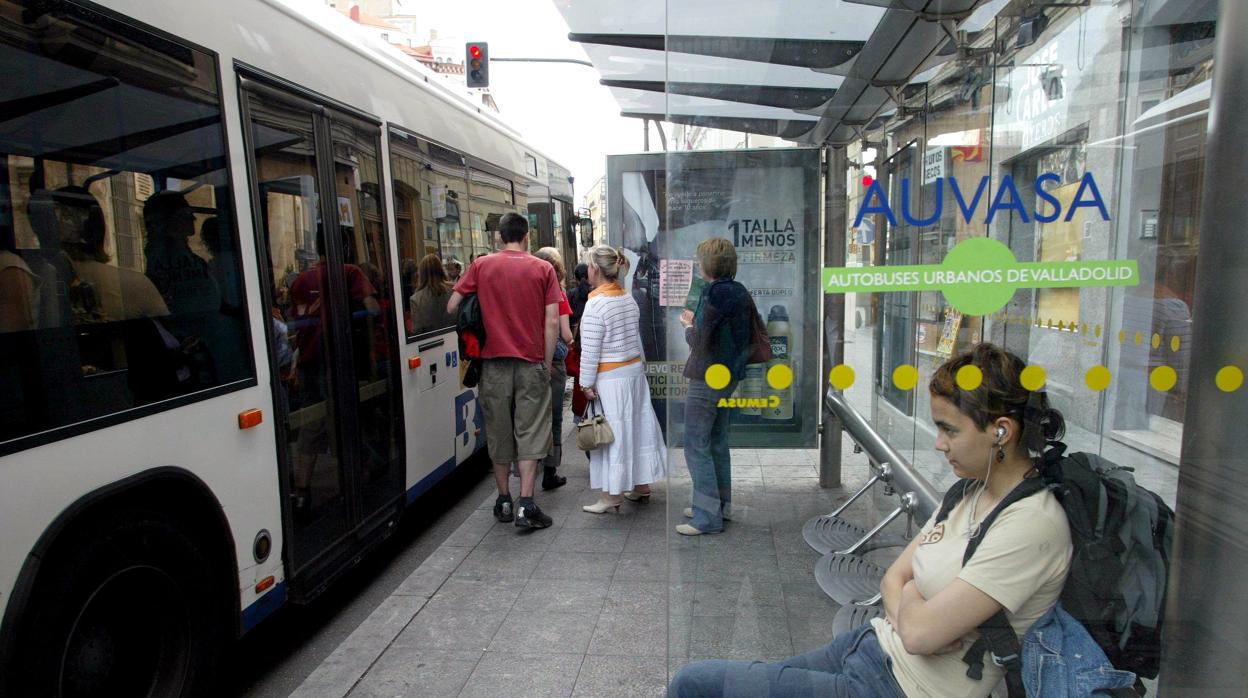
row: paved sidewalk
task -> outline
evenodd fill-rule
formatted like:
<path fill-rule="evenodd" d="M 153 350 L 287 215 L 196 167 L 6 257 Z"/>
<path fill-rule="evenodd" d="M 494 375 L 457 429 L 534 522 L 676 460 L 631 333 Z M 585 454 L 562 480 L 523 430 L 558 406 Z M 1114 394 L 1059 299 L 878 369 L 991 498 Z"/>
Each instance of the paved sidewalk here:
<path fill-rule="evenodd" d="M 553 528 L 530 532 L 493 521 L 491 496 L 347 638 L 293 695 L 319 698 L 379 696 L 661 696 L 671 673 L 693 658 L 780 659 L 827 643 L 836 606 L 818 587 L 811 572 L 819 556 L 803 542 L 800 528 L 809 517 L 828 512 L 845 498 L 845 491 L 818 488 L 815 450 L 739 450 L 733 452 L 734 520 L 723 534 L 689 538 L 673 533 L 689 500 L 690 484 L 681 451 L 672 451 L 669 480 L 658 484 L 649 503 L 624 503 L 619 514 L 591 515 L 579 509 L 598 498 L 588 487 L 587 459 L 574 446 L 568 417 L 563 470 L 569 484 L 555 492 L 538 493 L 537 502 L 555 520 Z M 849 492 L 868 477 L 865 456 L 854 456 L 847 441 L 843 474 Z M 869 502 L 852 506 L 860 523 L 879 520 Z"/>

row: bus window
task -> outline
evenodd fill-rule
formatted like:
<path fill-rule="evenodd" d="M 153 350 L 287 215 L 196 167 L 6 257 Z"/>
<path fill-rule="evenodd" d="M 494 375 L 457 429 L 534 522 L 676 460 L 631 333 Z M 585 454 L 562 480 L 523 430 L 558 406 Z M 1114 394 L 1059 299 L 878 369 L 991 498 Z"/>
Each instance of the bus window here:
<path fill-rule="evenodd" d="M 494 251 L 498 242 L 495 238 L 498 230 L 498 222 L 504 214 L 513 211 L 514 201 L 511 182 L 503 178 L 472 168 L 469 173 L 470 185 L 472 223 L 471 236 L 473 253 L 478 257 Z"/>
<path fill-rule="evenodd" d="M 472 249 L 471 244 L 465 245 L 462 224 L 466 194 L 463 158 L 454 152 L 421 139 L 392 130 L 389 138 L 398 236 L 406 333 L 409 340 L 419 335 L 452 328 L 455 321 L 445 310 L 451 287 L 467 265 Z"/>
<path fill-rule="evenodd" d="M 14 88 L 27 97 L 0 137 L 0 205 L 12 212 L 12 220 L 0 223 L 0 450 L 16 450 L 22 438 L 38 433 L 42 443 L 62 428 L 254 378 L 247 333 L 238 245 L 227 173 L 215 57 L 117 24 L 115 34 L 81 22 L 74 13 L 57 11 L 25 25 L 13 24 L 1 39 Z M 51 25 L 76 51 L 52 51 L 43 40 Z"/>

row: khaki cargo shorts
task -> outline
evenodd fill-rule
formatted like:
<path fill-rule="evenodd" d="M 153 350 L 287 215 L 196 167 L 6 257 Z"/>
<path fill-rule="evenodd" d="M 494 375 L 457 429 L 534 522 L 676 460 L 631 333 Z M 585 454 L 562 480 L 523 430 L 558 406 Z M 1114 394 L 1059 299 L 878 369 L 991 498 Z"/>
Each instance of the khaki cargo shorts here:
<path fill-rule="evenodd" d="M 513 358 L 485 359 L 478 390 L 478 398 L 484 411 L 487 445 L 491 460 L 497 464 L 523 460 L 540 460 L 549 453 L 552 442 L 551 393 L 551 376 L 544 363 L 533 363 Z"/>

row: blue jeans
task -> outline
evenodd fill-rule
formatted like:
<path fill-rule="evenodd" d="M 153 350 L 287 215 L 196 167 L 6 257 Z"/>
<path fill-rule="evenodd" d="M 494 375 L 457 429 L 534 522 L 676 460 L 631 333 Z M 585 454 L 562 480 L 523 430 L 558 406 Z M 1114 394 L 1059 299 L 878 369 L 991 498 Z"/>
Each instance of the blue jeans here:
<path fill-rule="evenodd" d="M 688 384 L 685 407 L 685 455 L 693 486 L 692 504 L 693 516 L 692 526 L 703 532 L 718 532 L 723 530 L 723 515 L 730 514 L 731 490 L 731 467 L 728 434 L 730 416 L 728 408 L 718 408 L 719 399 L 732 395 L 733 385 L 721 390 L 712 389 L 703 380 L 691 379 Z"/>
<path fill-rule="evenodd" d="M 855 630 L 841 634 L 828 646 L 774 664 L 731 660 L 707 660 L 690 663 L 677 673 L 668 689 L 669 698 L 751 697 L 796 698 L 802 697 L 843 698 L 906 698 L 891 672 L 891 660 L 882 650 L 870 625 L 865 625 Z"/>

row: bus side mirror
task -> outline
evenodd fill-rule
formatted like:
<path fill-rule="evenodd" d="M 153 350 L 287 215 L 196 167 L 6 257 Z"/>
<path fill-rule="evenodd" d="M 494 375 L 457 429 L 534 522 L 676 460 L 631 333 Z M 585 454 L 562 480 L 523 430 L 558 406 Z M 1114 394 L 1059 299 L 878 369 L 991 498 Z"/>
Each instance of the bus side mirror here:
<path fill-rule="evenodd" d="M 592 219 L 585 217 L 579 218 L 578 227 L 582 247 L 588 248 L 594 246 L 594 227 Z"/>

